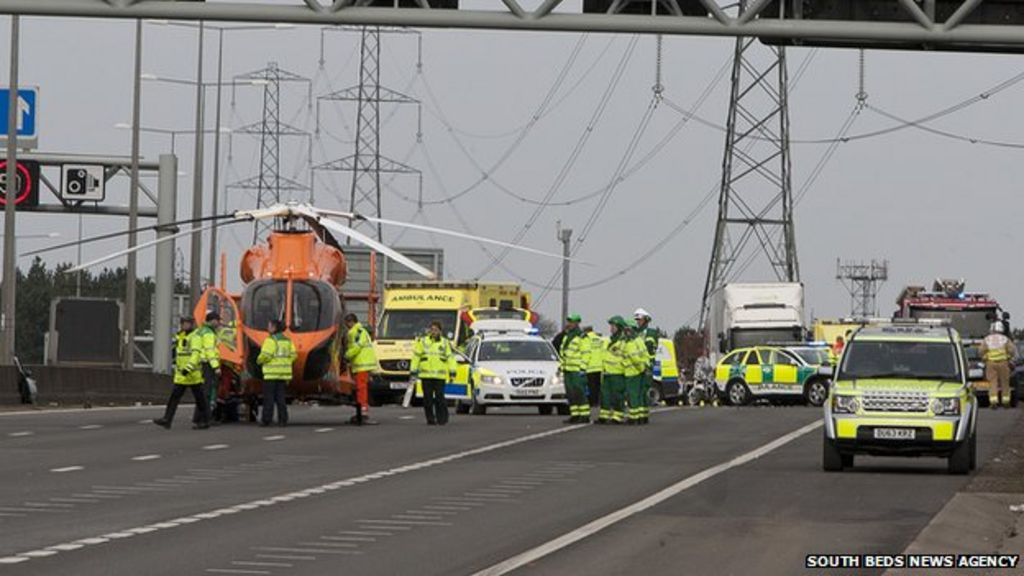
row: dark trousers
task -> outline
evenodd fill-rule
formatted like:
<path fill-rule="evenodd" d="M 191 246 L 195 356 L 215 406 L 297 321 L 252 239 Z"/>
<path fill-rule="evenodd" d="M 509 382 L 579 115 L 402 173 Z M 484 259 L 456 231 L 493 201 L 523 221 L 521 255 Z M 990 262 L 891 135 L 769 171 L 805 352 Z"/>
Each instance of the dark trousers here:
<path fill-rule="evenodd" d="M 265 424 L 269 424 L 273 421 L 274 408 L 276 405 L 278 413 L 278 422 L 281 424 L 286 424 L 288 420 L 288 415 L 285 392 L 286 380 L 264 380 L 262 384 L 263 406 L 261 421 Z"/>
<path fill-rule="evenodd" d="M 202 392 L 207 399 L 208 404 L 210 411 L 210 419 L 220 420 L 216 400 L 217 398 L 218 382 L 215 370 L 208 365 L 204 363 L 201 367 L 203 377 Z M 196 417 L 193 417 L 194 422 L 197 422 Z"/>
<path fill-rule="evenodd" d="M 445 381 L 441 379 L 422 379 L 423 399 L 423 405 L 427 422 L 443 425 L 447 423 L 449 419 L 449 414 L 446 399 L 444 393 Z"/>
<path fill-rule="evenodd" d="M 195 401 L 195 409 L 193 417 L 193 422 L 197 424 L 204 424 L 209 422 L 209 406 L 201 385 L 185 385 L 175 384 L 173 388 L 165 410 L 164 420 L 172 423 L 179 403 L 186 390 L 191 390 Z"/>
<path fill-rule="evenodd" d="M 588 396 L 590 407 L 596 407 L 600 406 L 600 397 L 602 373 L 600 372 L 587 372 Z"/>

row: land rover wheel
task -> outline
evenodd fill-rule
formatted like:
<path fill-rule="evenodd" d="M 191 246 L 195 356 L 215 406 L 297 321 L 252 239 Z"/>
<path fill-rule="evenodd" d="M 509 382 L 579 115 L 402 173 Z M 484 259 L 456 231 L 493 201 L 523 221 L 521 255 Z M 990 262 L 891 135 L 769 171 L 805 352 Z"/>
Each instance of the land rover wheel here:
<path fill-rule="evenodd" d="M 822 466 L 824 471 L 831 472 L 842 471 L 845 463 L 845 459 L 833 442 L 827 436 L 823 436 L 823 455 Z M 852 465 L 852 457 L 850 461 Z"/>
<path fill-rule="evenodd" d="M 956 445 L 948 458 L 948 473 L 956 475 L 963 475 L 969 473 L 971 466 L 971 439 L 975 437 L 972 436 Z"/>

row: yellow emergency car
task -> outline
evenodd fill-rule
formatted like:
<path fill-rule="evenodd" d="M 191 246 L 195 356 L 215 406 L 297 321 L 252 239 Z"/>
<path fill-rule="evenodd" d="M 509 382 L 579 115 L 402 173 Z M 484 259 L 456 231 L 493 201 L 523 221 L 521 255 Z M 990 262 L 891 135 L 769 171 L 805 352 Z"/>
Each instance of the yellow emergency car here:
<path fill-rule="evenodd" d="M 835 376 L 835 383 L 825 409 L 825 427 L 823 447 L 823 468 L 827 471 L 838 471 L 853 465 L 855 454 L 918 456 L 927 455 L 947 458 L 949 473 L 965 474 L 976 467 L 976 418 L 978 402 L 968 380 L 968 367 L 959 333 L 947 326 L 923 325 L 899 324 L 866 327 L 855 332 L 846 346 Z"/>
<path fill-rule="evenodd" d="M 715 380 L 719 393 L 728 403 L 738 406 L 745 405 L 758 398 L 777 400 L 801 399 L 814 406 L 822 406 L 828 396 L 829 377 L 822 373 L 819 365 L 810 363 L 804 356 L 786 348 L 769 346 L 756 346 L 736 349 L 723 357 L 716 367 Z"/>

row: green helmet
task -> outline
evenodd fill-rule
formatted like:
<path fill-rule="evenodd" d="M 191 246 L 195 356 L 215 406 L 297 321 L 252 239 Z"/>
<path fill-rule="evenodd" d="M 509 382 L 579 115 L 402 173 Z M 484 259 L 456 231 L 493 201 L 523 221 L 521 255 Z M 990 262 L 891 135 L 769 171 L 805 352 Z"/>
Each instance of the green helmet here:
<path fill-rule="evenodd" d="M 609 318 L 608 323 L 615 326 L 624 327 L 626 326 L 626 321 L 620 315 L 616 315 Z"/>
<path fill-rule="evenodd" d="M 638 328 L 638 325 L 634 318 L 629 318 L 624 321 L 625 328 L 626 327 L 630 329 L 635 330 Z"/>

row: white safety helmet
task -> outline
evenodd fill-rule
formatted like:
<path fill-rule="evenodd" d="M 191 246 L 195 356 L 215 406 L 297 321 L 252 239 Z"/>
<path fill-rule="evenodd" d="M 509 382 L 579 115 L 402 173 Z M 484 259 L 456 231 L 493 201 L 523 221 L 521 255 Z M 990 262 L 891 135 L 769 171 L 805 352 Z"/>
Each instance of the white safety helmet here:
<path fill-rule="evenodd" d="M 1004 332 L 1003 323 L 996 321 L 998 322 L 993 322 L 990 326 L 990 333 L 997 333 L 1001 334 Z"/>
<path fill-rule="evenodd" d="M 641 308 L 637 308 L 633 313 L 634 318 L 646 318 L 650 319 L 651 315 L 645 309 Z"/>

